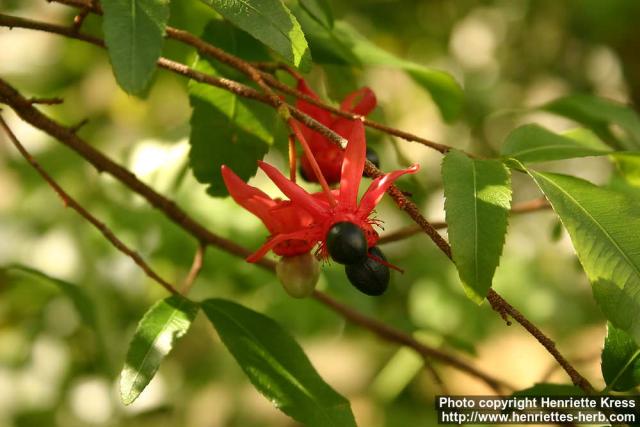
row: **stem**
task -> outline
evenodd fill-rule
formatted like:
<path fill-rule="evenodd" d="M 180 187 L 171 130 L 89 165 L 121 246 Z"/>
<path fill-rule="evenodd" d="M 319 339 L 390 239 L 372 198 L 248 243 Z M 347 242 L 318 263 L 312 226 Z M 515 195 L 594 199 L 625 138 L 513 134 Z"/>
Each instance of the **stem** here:
<path fill-rule="evenodd" d="M 141 196 L 150 204 L 162 212 L 166 217 L 205 245 L 210 245 L 243 259 L 253 252 L 211 232 L 192 218 L 177 205 L 140 181 L 136 176 L 95 149 L 68 129 L 43 114 L 18 92 L 0 78 L 0 102 L 8 105 L 26 122 L 50 135 L 74 151 L 91 164 L 100 172 L 105 172 L 114 177 L 133 192 Z M 313 298 L 346 319 L 364 328 L 389 341 L 412 348 L 425 358 L 425 363 L 429 363 L 429 357 L 433 358 L 482 380 L 498 394 L 502 389 L 513 390 L 511 386 L 475 368 L 466 362 L 444 351 L 430 347 L 421 343 L 404 333 L 341 304 L 325 294 L 315 290 Z M 275 262 L 263 258 L 257 265 L 269 272 L 275 273 Z"/>
<path fill-rule="evenodd" d="M 331 206 L 336 207 L 337 203 L 331 190 L 317 162 L 313 153 L 299 127 L 294 120 L 290 119 L 288 122 L 290 126 L 303 148 L 305 155 L 310 163 L 315 175 L 319 182 Z"/>
<path fill-rule="evenodd" d="M 290 176 L 290 180 L 295 183 L 297 174 L 297 158 L 295 144 L 295 140 L 293 135 L 288 135 L 289 145 L 289 158 Z"/>
<path fill-rule="evenodd" d="M 102 233 L 113 246 L 128 256 L 144 271 L 146 275 L 154 280 L 162 286 L 169 292 L 173 294 L 179 294 L 179 292 L 170 284 L 156 273 L 144 260 L 138 253 L 127 246 L 103 223 L 96 218 L 67 193 L 39 164 L 19 141 L 0 115 L 0 125 L 8 136 L 10 140 L 24 158 L 40 175 L 59 196 L 65 207 L 70 207 Z"/>

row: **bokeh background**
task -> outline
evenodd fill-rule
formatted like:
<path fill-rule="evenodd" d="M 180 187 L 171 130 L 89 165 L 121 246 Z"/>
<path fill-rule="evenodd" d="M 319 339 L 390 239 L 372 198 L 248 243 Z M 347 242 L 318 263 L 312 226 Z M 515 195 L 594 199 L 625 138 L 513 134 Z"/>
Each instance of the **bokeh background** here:
<path fill-rule="evenodd" d="M 97 330 L 84 325 L 68 298 L 49 282 L 15 274 L 0 276 L 0 426 L 184 426 L 191 427 L 295 425 L 254 390 L 202 315 L 161 367 L 158 375 L 136 403 L 125 408 L 117 397 L 117 379 L 130 338 L 141 315 L 165 292 L 72 211 L 63 208 L 58 199 L 0 134 L 0 264 L 21 263 L 79 286 L 88 294 L 99 321 Z M 577 125 L 534 108 L 561 95 L 583 91 L 640 106 L 640 3 L 636 0 L 401 0 L 331 0 L 336 18 L 348 21 L 372 41 L 399 56 L 451 72 L 465 88 L 466 112 L 453 124 L 444 123 L 429 96 L 401 72 L 379 67 L 356 71 L 336 66 L 314 69 L 309 80 L 322 94 L 337 100 L 356 85 L 369 85 L 380 99 L 375 118 L 421 136 L 484 155 L 495 154 L 510 129 L 533 121 L 558 132 Z M 145 101 L 125 95 L 115 84 L 105 52 L 85 44 L 27 30 L 0 28 L 0 75 L 31 96 L 63 96 L 65 103 L 42 109 L 70 126 L 88 118 L 81 135 L 179 204 L 214 231 L 255 249 L 267 235 L 258 220 L 228 200 L 211 199 L 187 168 L 190 108 L 184 79 L 162 71 Z M 351 400 L 359 425 L 371 427 L 432 425 L 434 421 L 433 398 L 440 390 L 414 353 L 375 339 L 370 333 L 346 323 L 315 301 L 290 299 L 273 276 L 211 247 L 191 295 L 196 299 L 224 296 L 269 314 L 295 335 L 324 379 Z M 390 291 L 381 298 L 367 298 L 350 287 L 340 266 L 326 265 L 319 287 L 349 305 L 397 327 L 418 333 L 426 342 L 459 353 L 479 367 L 522 389 L 544 381 L 569 383 L 542 347 L 518 326 L 509 327 L 485 305 L 478 307 L 465 298 L 454 268 L 423 234 L 384 247 L 388 257 L 407 272 L 393 275 Z M 555 340 L 561 350 L 597 387 L 603 385 L 598 360 L 606 327 L 567 237 L 549 210 L 511 218 L 505 250 L 493 286 Z M 2 113 L 21 140 L 58 182 L 149 261 L 165 277 L 178 283 L 189 270 L 197 243 L 110 177 L 100 175 L 67 148 L 23 123 L 7 108 Z M 444 219 L 440 172 L 441 155 L 417 145 L 373 133 L 368 137 L 382 157 L 382 169 L 390 170 L 414 161 L 423 165 L 419 176 L 403 183 L 415 193 L 428 219 Z M 70 23 L 74 10 L 42 0 L 0 0 L 0 11 L 50 22 Z M 542 165 L 606 184 L 613 172 L 605 159 L 581 159 Z M 173 0 L 171 24 L 198 33 L 211 15 L 197 0 Z M 490 394 L 485 385 L 446 366 L 436 365 L 448 391 L 455 394 Z M 388 232 L 409 223 L 387 199 L 378 210 Z M 514 201 L 523 201 L 541 196 L 525 178 L 514 176 Z M 168 41 L 165 55 L 188 64 L 193 60 L 193 52 Z M 276 189 L 259 173 L 253 183 L 277 195 Z M 286 160 L 276 149 L 267 159 L 283 168 Z M 92 16 L 85 23 L 89 31 L 99 31 L 100 21 Z"/>

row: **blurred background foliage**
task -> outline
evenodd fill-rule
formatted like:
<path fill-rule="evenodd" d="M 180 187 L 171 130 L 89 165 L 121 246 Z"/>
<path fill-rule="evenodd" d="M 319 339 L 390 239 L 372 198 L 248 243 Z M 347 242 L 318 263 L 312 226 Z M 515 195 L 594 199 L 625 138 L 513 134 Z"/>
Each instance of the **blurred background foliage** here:
<path fill-rule="evenodd" d="M 139 317 L 164 293 L 77 215 L 63 208 L 58 199 L 7 143 L 0 144 L 0 264 L 21 263 L 73 284 L 86 294 L 97 324 L 87 324 L 68 297 L 48 279 L 10 270 L 0 276 L 0 426 L 285 426 L 294 424 L 258 395 L 202 317 L 163 364 L 158 375 L 136 403 L 125 409 L 116 397 L 116 379 L 129 341 Z M 638 54 L 640 2 L 633 0 L 421 0 L 357 0 L 332 2 L 336 18 L 346 20 L 377 45 L 405 58 L 451 72 L 465 89 L 466 105 L 461 119 L 445 125 L 430 97 L 401 72 L 377 67 L 358 71 L 339 65 L 314 68 L 309 79 L 317 90 L 334 101 L 363 84 L 371 87 L 380 99 L 375 119 L 442 143 L 485 155 L 495 154 L 508 132 L 521 123 L 537 122 L 557 132 L 576 125 L 533 108 L 562 95 L 583 91 L 640 106 L 640 58 Z M 254 249 L 266 236 L 259 221 L 227 199 L 212 199 L 186 168 L 190 111 L 185 79 L 160 71 L 146 101 L 130 97 L 117 88 L 105 52 L 88 45 L 47 34 L 2 28 L 0 32 L 0 75 L 30 96 L 62 96 L 65 103 L 41 108 L 67 125 L 89 119 L 80 134 L 179 204 L 214 231 Z M 191 295 L 197 299 L 222 295 L 269 314 L 295 335 L 325 380 L 351 400 L 359 425 L 371 427 L 425 425 L 433 418 L 433 396 L 441 391 L 413 353 L 376 340 L 370 333 L 351 326 L 314 301 L 290 299 L 272 275 L 211 247 Z M 509 327 L 485 305 L 478 307 L 465 298 L 454 268 L 427 238 L 421 235 L 386 246 L 386 255 L 407 273 L 393 275 L 391 289 L 383 298 L 367 298 L 350 287 L 339 265 L 325 266 L 319 287 L 350 306 L 418 335 L 431 344 L 469 356 L 476 365 L 522 389 L 542 380 L 569 382 L 542 347 L 517 327 Z M 558 346 L 598 387 L 603 384 L 598 367 L 605 323 L 568 240 L 550 211 L 513 217 L 494 287 L 558 342 Z M 61 185 L 115 231 L 125 242 L 138 249 L 163 276 L 178 283 L 189 270 L 196 242 L 108 176 L 101 176 L 69 150 L 25 124 L 6 109 L 3 114 L 22 141 Z M 439 154 L 416 145 L 371 132 L 370 142 L 380 152 L 384 171 L 415 161 L 423 165 L 420 174 L 402 184 L 416 194 L 428 218 L 443 219 Z M 0 0 L 2 12 L 54 22 L 69 23 L 75 10 L 41 0 Z M 171 25 L 199 34 L 213 12 L 195 0 L 172 1 Z M 605 184 L 613 171 L 605 159 L 579 159 L 543 165 Z M 445 366 L 435 366 L 453 394 L 490 393 L 484 385 Z M 387 199 L 378 210 L 388 232 L 408 224 Z M 540 196 L 530 183 L 516 175 L 513 198 L 519 202 Z M 194 52 L 169 40 L 164 55 L 191 64 Z M 99 34 L 100 19 L 89 16 L 84 28 Z M 285 158 L 275 149 L 267 159 L 284 168 Z M 253 182 L 276 193 L 260 173 Z"/>

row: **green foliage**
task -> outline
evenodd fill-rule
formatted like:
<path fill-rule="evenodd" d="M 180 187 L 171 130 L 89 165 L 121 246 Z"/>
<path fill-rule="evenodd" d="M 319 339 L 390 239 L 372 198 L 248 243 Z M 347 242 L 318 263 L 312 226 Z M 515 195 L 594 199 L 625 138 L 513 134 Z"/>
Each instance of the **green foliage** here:
<path fill-rule="evenodd" d="M 301 348 L 290 335 L 271 319 L 259 313 L 227 300 L 217 299 L 210 299 L 202 303 L 203 310 L 217 331 L 221 339 L 257 389 L 286 414 L 309 427 L 347 426 L 356 426 L 348 401 L 325 383 L 315 370 Z"/>
<path fill-rule="evenodd" d="M 640 384 L 640 348 L 636 342 L 626 333 L 610 324 L 607 327 L 607 332 L 602 353 L 602 362 L 601 367 L 603 377 L 607 385 L 607 390 L 620 391 L 626 391 Z"/>
<path fill-rule="evenodd" d="M 202 0 L 231 22 L 280 54 L 288 62 L 304 71 L 308 71 L 311 66 L 311 57 L 305 37 L 298 22 L 289 9 L 279 0 Z"/>
<path fill-rule="evenodd" d="M 637 198 L 632 198 L 624 194 L 598 187 L 587 181 L 569 176 L 542 172 L 528 171 L 543 192 L 567 229 L 582 265 L 591 281 L 595 298 L 607 318 L 617 327 L 630 334 L 639 343 L 640 341 L 640 204 Z"/>
<path fill-rule="evenodd" d="M 560 135 L 552 132 L 538 125 L 528 124 L 517 128 L 509 134 L 501 150 L 501 156 L 512 158 L 524 163 L 532 163 L 566 159 L 579 157 L 605 155 L 610 153 L 611 149 L 603 143 L 591 132 L 585 129 L 575 129 Z"/>
<path fill-rule="evenodd" d="M 467 295 L 478 304 L 482 302 L 491 286 L 494 273 L 498 265 L 505 239 L 511 199 L 511 187 L 509 170 L 498 160 L 475 160 L 458 151 L 453 150 L 445 156 L 442 167 L 442 173 L 444 189 L 446 218 L 448 226 L 449 239 L 455 264 Z"/>
<path fill-rule="evenodd" d="M 224 196 L 228 194 L 221 176 L 220 168 L 223 164 L 229 166 L 237 175 L 246 180 L 257 172 L 257 160 L 262 159 L 274 141 L 274 134 L 279 118 L 274 110 L 265 105 L 238 96 L 225 90 L 195 82 L 190 82 L 189 87 L 190 102 L 193 110 L 190 122 L 191 127 L 189 164 L 198 181 L 209 184 L 208 193 L 214 196 Z M 263 60 L 268 58 L 266 51 L 256 42 L 243 32 L 222 21 L 212 21 L 205 29 L 203 39 L 213 43 L 229 52 L 250 60 Z M 239 78 L 238 72 L 234 72 L 202 57 L 195 64 L 195 69 L 209 74 Z"/>
<path fill-rule="evenodd" d="M 543 106 L 544 110 L 572 119 L 589 127 L 604 140 L 611 143 L 618 148 L 629 150 L 640 150 L 640 118 L 631 108 L 619 103 L 594 96 L 581 94 L 582 95 L 573 95 L 555 100 Z M 611 128 L 615 125 L 624 131 L 626 135 L 619 135 Z"/>
<path fill-rule="evenodd" d="M 464 99 L 462 88 L 450 74 L 406 60 L 399 58 L 370 42 L 347 23 L 342 21 L 337 21 L 332 29 L 325 27 L 310 16 L 304 8 L 294 8 L 294 12 L 300 21 L 307 36 L 315 61 L 321 63 L 350 65 L 359 67 L 364 65 L 393 67 L 405 71 L 418 84 L 430 93 L 445 120 L 450 121 L 458 117 L 462 110 Z"/>
<path fill-rule="evenodd" d="M 310 16 L 311 16 L 319 23 L 328 29 L 332 29 L 334 25 L 334 19 L 332 11 L 330 6 L 327 0 L 300 0 L 300 4 Z"/>
<path fill-rule="evenodd" d="M 49 283 L 55 286 L 67 296 L 73 304 L 85 324 L 93 329 L 97 328 L 97 322 L 92 301 L 82 288 L 69 282 L 53 277 L 27 266 L 16 264 L 13 264 L 0 268 L 0 274 L 4 273 L 9 275 L 16 274 L 24 276 L 42 282 Z"/>
<path fill-rule="evenodd" d="M 172 296 L 158 302 L 148 310 L 138 325 L 128 351 L 120 379 L 120 395 L 123 403 L 127 405 L 133 403 L 151 380 L 157 371 L 161 362 L 171 351 L 176 341 L 187 332 L 199 309 L 198 305 L 180 296 Z"/>
<path fill-rule="evenodd" d="M 104 10 L 103 29 L 105 39 L 116 80 L 123 90 L 131 94 L 141 96 L 147 91 L 156 68 L 156 62 L 161 55 L 164 39 L 164 32 L 169 16 L 169 0 L 102 0 L 102 5 Z"/>

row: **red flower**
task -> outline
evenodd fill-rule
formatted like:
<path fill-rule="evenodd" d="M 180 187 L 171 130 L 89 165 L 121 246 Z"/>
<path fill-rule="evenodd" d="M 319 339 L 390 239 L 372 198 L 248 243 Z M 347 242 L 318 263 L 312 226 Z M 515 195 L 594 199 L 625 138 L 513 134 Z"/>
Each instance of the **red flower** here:
<path fill-rule="evenodd" d="M 328 232 L 336 223 L 349 222 L 357 225 L 366 237 L 368 247 L 374 246 L 378 240 L 379 236 L 372 226 L 379 222 L 369 216 L 381 199 L 388 187 L 401 176 L 407 173 L 414 173 L 419 169 L 418 165 L 386 174 L 373 180 L 358 204 L 357 197 L 366 158 L 366 147 L 364 127 L 362 121 L 356 120 L 351 123 L 351 130 L 341 166 L 340 184 L 338 189 L 311 194 L 283 175 L 274 167 L 260 160 L 259 166 L 288 198 L 290 202 L 276 201 L 272 200 L 261 191 L 247 185 L 223 166 L 223 175 L 229 191 L 237 202 L 261 218 L 272 234 L 271 238 L 257 251 L 246 259 L 250 262 L 256 262 L 272 249 L 277 253 L 287 252 L 282 250 L 283 245 L 294 246 L 310 250 L 316 243 L 320 243 L 319 252 L 324 259 L 328 256 L 326 237 Z M 233 176 L 237 181 L 227 179 Z"/>
<path fill-rule="evenodd" d="M 341 166 L 345 151 L 321 134 L 301 124 L 301 130 L 312 151 L 317 162 L 328 184 L 334 184 L 340 181 Z M 296 104 L 297 108 L 315 119 L 341 136 L 347 138 L 351 135 L 355 121 L 344 117 L 336 116 L 321 108 L 303 100 L 298 100 Z M 375 95 L 371 89 L 365 87 L 347 95 L 341 104 L 340 110 L 364 116 L 370 113 L 375 107 L 377 102 Z M 314 182 L 318 180 L 307 157 L 303 154 L 301 158 L 301 167 L 305 179 Z M 315 99 L 320 99 L 309 87 L 303 79 L 298 79 L 298 90 Z"/>
<path fill-rule="evenodd" d="M 260 190 L 243 182 L 231 169 L 224 165 L 222 165 L 222 174 L 225 184 L 232 198 L 240 205 L 262 220 L 272 236 L 268 243 L 275 253 L 282 256 L 294 256 L 309 252 L 316 242 L 305 239 L 305 231 L 313 222 L 313 218 L 306 211 L 296 208 L 291 201 L 285 201 L 278 199 L 272 199 L 266 194 Z M 286 239 L 281 238 L 288 235 Z"/>

